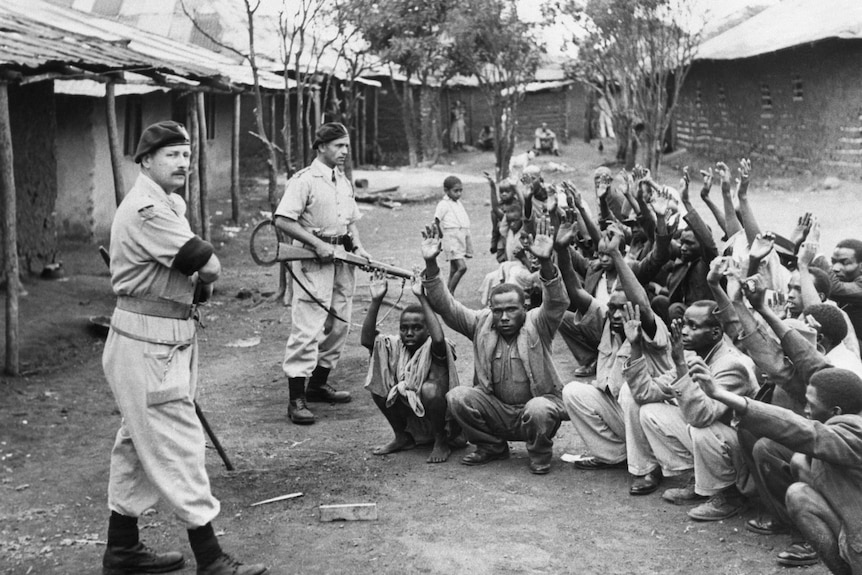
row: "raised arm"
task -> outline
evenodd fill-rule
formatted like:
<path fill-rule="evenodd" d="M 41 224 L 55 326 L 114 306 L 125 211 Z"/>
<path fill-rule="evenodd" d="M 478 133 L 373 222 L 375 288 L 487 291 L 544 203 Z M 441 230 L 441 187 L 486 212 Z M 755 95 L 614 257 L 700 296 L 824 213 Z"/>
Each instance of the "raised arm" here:
<path fill-rule="evenodd" d="M 600 251 L 604 250 L 612 259 L 620 282 L 629 301 L 640 308 L 640 320 L 642 329 L 651 338 L 655 337 L 657 327 L 654 314 L 650 306 L 649 299 L 646 291 L 624 258 L 620 250 L 622 239 L 622 234 L 616 227 L 612 226 L 607 230 L 607 234 L 600 246 Z"/>
<path fill-rule="evenodd" d="M 725 290 L 721 285 L 722 278 L 725 277 L 729 267 L 731 265 L 732 259 L 726 256 L 719 256 L 710 262 L 710 269 L 707 275 L 707 283 L 717 305 L 715 312 L 721 323 L 725 333 L 732 341 L 736 341 L 740 331 L 740 319 L 734 308 L 731 299 Z"/>
<path fill-rule="evenodd" d="M 576 226 L 573 212 L 569 209 L 566 213 L 566 220 L 561 223 L 557 232 L 554 245 L 557 254 L 558 264 L 565 289 L 569 296 L 571 304 L 581 313 L 587 312 L 593 300 L 592 296 L 583 288 L 578 275 L 572 266 L 570 245 L 575 233 Z"/>
<path fill-rule="evenodd" d="M 801 244 L 797 253 L 797 269 L 800 279 L 800 290 L 803 309 L 810 305 L 816 304 L 821 302 L 820 295 L 815 285 L 813 276 L 810 272 L 810 265 L 819 250 L 819 244 L 812 242 L 806 241 Z"/>
<path fill-rule="evenodd" d="M 581 193 L 577 189 L 571 182 L 564 181 L 563 186 L 567 196 L 572 203 L 574 208 L 577 210 L 589 236 L 593 243 L 593 246 L 598 246 L 601 236 L 599 228 L 586 210 Z"/>
<path fill-rule="evenodd" d="M 385 276 L 380 271 L 375 271 L 372 276 L 369 288 L 371 299 L 370 305 L 362 326 L 360 336 L 360 341 L 361 345 L 370 351 L 373 348 L 374 342 L 378 332 L 376 327 L 377 317 L 383 300 L 388 290 L 388 283 Z"/>
<path fill-rule="evenodd" d="M 432 351 L 436 356 L 441 357 L 446 354 L 446 344 L 444 331 L 424 292 L 424 289 L 420 278 L 416 277 L 412 280 L 412 291 L 419 301 L 422 308 L 425 321 L 431 341 L 431 345 Z"/>
<path fill-rule="evenodd" d="M 716 163 L 716 170 L 719 177 L 723 201 L 725 224 L 725 232 L 728 238 L 742 230 L 742 226 L 737 216 L 735 208 L 733 204 L 731 192 L 731 169 L 723 162 Z"/>
<path fill-rule="evenodd" d="M 719 227 L 726 236 L 728 236 L 725 218 L 723 212 L 712 200 L 709 194 L 713 184 L 714 174 L 712 168 L 700 172 L 703 178 L 703 185 L 700 194 L 701 199 L 713 215 Z M 687 193 L 683 197 L 683 202 L 687 210 L 691 209 L 691 204 L 687 200 Z"/>
<path fill-rule="evenodd" d="M 491 211 L 498 219 L 502 219 L 505 216 L 501 208 L 500 210 L 496 183 L 493 177 L 487 172 L 482 172 L 489 184 L 490 190 Z"/>
<path fill-rule="evenodd" d="M 750 181 L 751 164 L 750 160 L 744 158 L 740 160 L 739 175 L 739 186 L 737 195 L 739 204 L 739 214 L 741 221 L 747 240 L 748 245 L 752 245 L 756 238 L 760 233 L 760 229 L 755 217 L 753 210 L 749 203 L 747 194 Z"/>

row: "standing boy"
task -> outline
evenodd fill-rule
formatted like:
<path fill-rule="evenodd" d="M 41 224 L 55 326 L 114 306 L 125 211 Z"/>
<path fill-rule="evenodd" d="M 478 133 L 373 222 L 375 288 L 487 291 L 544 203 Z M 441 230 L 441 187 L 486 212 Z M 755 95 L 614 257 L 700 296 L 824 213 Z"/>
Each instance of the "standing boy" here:
<path fill-rule="evenodd" d="M 450 263 L 450 272 L 447 286 L 450 293 L 454 295 L 456 287 L 467 270 L 465 259 L 473 257 L 472 240 L 470 230 L 470 220 L 460 199 L 463 192 L 463 186 L 461 180 L 455 176 L 448 176 L 444 181 L 444 188 L 445 196 L 437 205 L 434 218 L 443 235 L 443 250 L 446 258 Z"/>

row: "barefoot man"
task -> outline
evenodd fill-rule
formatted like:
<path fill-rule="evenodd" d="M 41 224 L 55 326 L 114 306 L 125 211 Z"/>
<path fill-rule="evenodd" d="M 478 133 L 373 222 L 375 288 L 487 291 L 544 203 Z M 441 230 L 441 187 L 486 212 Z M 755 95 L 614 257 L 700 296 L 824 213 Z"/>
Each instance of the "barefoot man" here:
<path fill-rule="evenodd" d="M 392 441 L 373 450 L 376 456 L 414 448 L 417 444 L 433 442 L 433 449 L 426 462 L 433 463 L 446 462 L 451 452 L 449 438 L 459 435 L 454 430 L 455 422 L 451 422 L 447 433 L 446 410 L 446 392 L 458 386 L 458 378 L 454 363 L 455 358 L 453 345 L 445 339 L 441 325 L 425 297 L 421 282 L 414 280 L 412 289 L 420 303 L 407 306 L 400 316 L 399 335 L 382 335 L 377 332 L 376 325 L 379 309 L 389 287 L 383 275 L 374 275 L 370 286 L 371 303 L 361 331 L 361 344 L 371 352 L 371 360 L 365 386 L 371 393 L 374 401 L 392 427 L 395 435 Z"/>

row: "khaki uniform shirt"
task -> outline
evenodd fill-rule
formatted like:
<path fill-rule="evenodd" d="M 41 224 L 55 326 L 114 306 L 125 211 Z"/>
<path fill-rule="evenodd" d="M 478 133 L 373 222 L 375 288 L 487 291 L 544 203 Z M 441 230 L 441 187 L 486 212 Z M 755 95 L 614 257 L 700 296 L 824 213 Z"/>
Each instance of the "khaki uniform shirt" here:
<path fill-rule="evenodd" d="M 305 229 L 318 235 L 331 236 L 346 234 L 349 226 L 362 217 L 356 204 L 352 185 L 341 170 L 337 168 L 328 168 L 320 159 L 315 159 L 310 166 L 298 172 L 289 180 L 284 194 L 274 214 L 295 220 Z"/>

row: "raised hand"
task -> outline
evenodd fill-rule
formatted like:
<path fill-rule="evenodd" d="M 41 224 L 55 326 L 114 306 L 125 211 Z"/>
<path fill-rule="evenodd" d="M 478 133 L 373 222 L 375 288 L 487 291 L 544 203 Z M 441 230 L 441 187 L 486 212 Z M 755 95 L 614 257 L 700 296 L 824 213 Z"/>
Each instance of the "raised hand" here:
<path fill-rule="evenodd" d="M 729 167 L 723 162 L 717 162 L 715 166 L 717 175 L 719 176 L 722 187 L 730 185 L 731 179 L 731 171 Z"/>
<path fill-rule="evenodd" d="M 711 167 L 706 170 L 701 170 L 700 172 L 703 178 L 703 186 L 700 193 L 701 198 L 705 200 L 708 198 L 710 190 L 713 184 L 714 177 L 714 173 Z"/>
<path fill-rule="evenodd" d="M 583 199 L 580 191 L 576 188 L 574 184 L 568 181 L 564 181 L 563 186 L 566 193 L 572 203 L 573 207 L 580 209 L 584 208 L 583 207 Z"/>
<path fill-rule="evenodd" d="M 710 268 L 707 275 L 707 282 L 711 285 L 716 286 L 720 284 L 721 280 L 726 274 L 731 258 L 728 256 L 720 256 L 713 259 L 710 264 Z"/>
<path fill-rule="evenodd" d="M 693 380 L 699 385 L 706 395 L 714 399 L 718 388 L 718 387 L 707 364 L 701 358 L 697 358 L 689 361 L 689 372 Z"/>
<path fill-rule="evenodd" d="M 727 278 L 726 290 L 729 298 L 734 302 L 742 301 L 742 273 L 738 262 L 732 258 L 728 258 L 726 267 L 724 274 Z"/>
<path fill-rule="evenodd" d="M 577 230 L 577 219 L 573 209 L 568 209 L 564 211 L 566 216 L 562 219 L 556 232 L 554 245 L 555 249 L 560 250 L 567 248 L 572 244 Z"/>
<path fill-rule="evenodd" d="M 689 204 L 689 191 L 690 183 L 691 179 L 688 166 L 684 166 L 682 172 L 683 173 L 681 181 L 681 201 L 685 204 Z"/>
<path fill-rule="evenodd" d="M 671 356 L 675 364 L 679 366 L 685 364 L 685 358 L 684 349 L 682 341 L 682 332 L 683 320 L 678 318 L 672 321 L 670 327 Z"/>
<path fill-rule="evenodd" d="M 388 290 L 388 282 L 384 273 L 378 269 L 372 272 L 369 285 L 370 296 L 372 300 L 382 300 L 385 296 Z"/>
<path fill-rule="evenodd" d="M 789 240 L 795 245 L 800 245 L 806 238 L 810 230 L 812 223 L 812 212 L 806 212 L 801 216 L 799 217 L 796 225 L 791 234 Z"/>
<path fill-rule="evenodd" d="M 416 297 L 419 298 L 423 297 L 425 294 L 423 284 L 420 276 L 415 273 L 411 281 L 411 290 Z"/>
<path fill-rule="evenodd" d="M 669 192 L 665 187 L 653 194 L 651 201 L 651 205 L 655 213 L 659 215 L 667 215 L 671 199 L 671 196 Z"/>
<path fill-rule="evenodd" d="M 740 165 L 738 170 L 739 174 L 740 181 L 742 184 L 746 184 L 750 181 L 751 165 L 751 161 L 743 157 L 740 161 Z"/>
<path fill-rule="evenodd" d="M 766 287 L 762 275 L 756 274 L 746 279 L 743 285 L 743 291 L 754 309 L 762 309 L 765 304 L 765 297 Z"/>
<path fill-rule="evenodd" d="M 627 301 L 622 311 L 623 321 L 623 326 L 627 341 L 632 345 L 637 344 L 641 339 L 641 319 L 639 305 L 634 305 Z"/>
<path fill-rule="evenodd" d="M 547 216 L 537 217 L 535 228 L 535 234 L 530 245 L 526 248 L 539 259 L 549 259 L 554 248 L 554 240 L 552 236 L 553 230 Z"/>
<path fill-rule="evenodd" d="M 773 233 L 769 232 L 758 234 L 757 235 L 752 243 L 749 252 L 750 256 L 759 260 L 763 259 L 771 252 L 774 247 L 775 237 Z"/>
<path fill-rule="evenodd" d="M 821 235 L 821 228 L 819 220 L 816 216 L 812 215 L 810 218 L 810 228 L 808 233 L 805 239 L 814 243 L 819 244 Z"/>
<path fill-rule="evenodd" d="M 426 226 L 422 233 L 423 241 L 421 247 L 421 251 L 423 259 L 428 260 L 434 260 L 442 251 L 442 231 L 436 222 Z"/>
<path fill-rule="evenodd" d="M 496 182 L 489 172 L 485 171 L 483 171 L 483 175 L 488 182 L 493 185 L 496 185 Z"/>
<path fill-rule="evenodd" d="M 801 268 L 806 268 L 810 266 L 813 260 L 819 252 L 819 243 L 807 240 L 801 244 L 797 253 L 797 266 Z"/>

